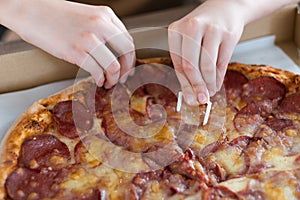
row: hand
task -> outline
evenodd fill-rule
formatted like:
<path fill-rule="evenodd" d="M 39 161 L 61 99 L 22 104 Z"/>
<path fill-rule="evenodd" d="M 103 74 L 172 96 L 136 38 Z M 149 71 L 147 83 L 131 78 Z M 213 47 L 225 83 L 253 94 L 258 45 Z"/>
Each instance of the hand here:
<path fill-rule="evenodd" d="M 19 22 L 12 22 L 10 28 L 18 33 L 24 40 L 37 46 L 55 56 L 77 65 L 90 72 L 99 87 L 103 85 L 108 89 L 117 83 L 121 77 L 124 82 L 127 76 L 127 72 L 133 68 L 135 60 L 134 45 L 131 37 L 123 24 L 109 7 L 103 6 L 93 6 L 58 0 L 31 0 L 20 3 L 20 13 L 17 19 Z"/>
<path fill-rule="evenodd" d="M 198 103 L 202 104 L 207 103 L 209 96 L 212 96 L 221 88 L 227 67 L 234 49 L 241 36 L 245 22 L 243 18 L 245 9 L 240 8 L 236 1 L 212 0 L 208 0 L 193 11 L 183 18 L 171 24 L 168 31 L 169 43 L 171 57 L 182 88 L 185 101 L 189 104 L 194 105 Z"/>

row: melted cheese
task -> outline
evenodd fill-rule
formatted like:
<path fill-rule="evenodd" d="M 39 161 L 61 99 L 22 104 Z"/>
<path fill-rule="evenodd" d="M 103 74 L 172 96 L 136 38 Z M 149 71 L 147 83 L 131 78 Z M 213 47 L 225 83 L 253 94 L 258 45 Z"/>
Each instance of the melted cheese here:
<path fill-rule="evenodd" d="M 265 163 L 268 163 L 268 165 L 273 166 L 268 170 L 290 170 L 297 169 L 300 167 L 295 164 L 295 160 L 300 156 L 300 153 L 292 156 L 286 156 L 284 155 L 282 150 L 278 148 L 273 148 L 269 151 L 265 152 L 263 156 L 263 160 L 267 162 Z"/>
<path fill-rule="evenodd" d="M 225 169 L 229 176 L 230 175 L 236 175 L 240 174 L 245 170 L 246 166 L 244 155 L 242 153 L 240 149 L 233 146 L 227 146 L 227 147 L 219 151 L 215 152 L 215 154 L 212 154 L 216 162 L 217 162 Z"/>

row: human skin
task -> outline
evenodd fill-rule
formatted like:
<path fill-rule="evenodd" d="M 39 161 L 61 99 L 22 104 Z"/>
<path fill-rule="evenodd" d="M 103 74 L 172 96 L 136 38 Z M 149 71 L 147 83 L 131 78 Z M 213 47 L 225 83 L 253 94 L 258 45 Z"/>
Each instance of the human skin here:
<path fill-rule="evenodd" d="M 193 105 L 200 103 L 207 103 L 209 97 L 214 95 L 221 88 L 227 67 L 234 49 L 242 34 L 245 25 L 274 11 L 288 4 L 300 2 L 299 0 L 259 0 L 255 1 L 251 0 L 208 0 L 181 19 L 169 25 L 169 45 L 172 60 L 182 88 L 185 101 Z"/>
<path fill-rule="evenodd" d="M 24 40 L 36 46 L 57 57 L 77 65 L 91 73 L 96 82 L 100 86 L 104 85 L 108 89 L 117 83 L 122 76 L 125 81 L 128 70 L 129 71 L 133 68 L 135 61 L 135 57 L 134 46 L 132 38 L 121 21 L 109 7 L 105 6 L 94 6 L 82 4 L 61 0 L 0 0 L 0 23 L 14 31 Z"/>

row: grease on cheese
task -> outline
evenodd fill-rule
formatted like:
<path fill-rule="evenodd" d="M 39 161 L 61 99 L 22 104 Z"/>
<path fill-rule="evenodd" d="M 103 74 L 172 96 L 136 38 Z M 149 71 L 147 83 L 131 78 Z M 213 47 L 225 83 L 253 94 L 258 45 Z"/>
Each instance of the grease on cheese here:
<path fill-rule="evenodd" d="M 227 146 L 227 147 L 219 151 L 215 152 L 215 154 L 210 154 L 215 157 L 213 158 L 223 167 L 224 167 L 228 175 L 236 175 L 240 174 L 244 171 L 246 166 L 245 159 L 244 155 L 240 149 L 233 146 Z"/>

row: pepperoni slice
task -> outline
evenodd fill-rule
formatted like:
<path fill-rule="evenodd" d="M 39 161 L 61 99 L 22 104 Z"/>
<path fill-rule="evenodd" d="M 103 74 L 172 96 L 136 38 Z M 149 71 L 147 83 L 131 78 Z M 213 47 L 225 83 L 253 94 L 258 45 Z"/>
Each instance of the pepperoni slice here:
<path fill-rule="evenodd" d="M 232 99 L 234 99 L 240 96 L 242 92 L 242 86 L 248 82 L 248 80 L 242 73 L 232 70 L 228 70 L 226 73 L 224 80 L 224 84 L 226 91 L 227 98 Z"/>
<path fill-rule="evenodd" d="M 278 101 L 282 99 L 285 95 L 286 91 L 285 85 L 280 82 L 274 78 L 270 77 L 260 77 L 250 81 L 243 86 L 242 97 L 242 99 L 248 102 L 260 100 L 274 100 Z"/>
<path fill-rule="evenodd" d="M 47 168 L 58 169 L 66 166 L 71 157 L 68 147 L 56 137 L 51 135 L 43 134 L 44 135 L 39 135 L 29 138 L 23 142 L 21 149 L 20 163 L 21 163 L 26 167 L 32 169 L 38 169 Z"/>
<path fill-rule="evenodd" d="M 229 144 L 229 145 L 233 146 L 237 146 L 242 149 L 245 149 L 250 142 L 251 140 L 251 138 L 247 136 L 240 136 L 232 140 Z"/>
<path fill-rule="evenodd" d="M 115 144 L 119 146 L 121 146 L 130 151 L 137 152 L 144 152 L 154 148 L 157 145 L 154 143 L 148 142 L 144 139 L 137 138 L 130 135 L 124 132 L 119 128 L 114 119 L 113 115 L 110 113 L 106 115 L 105 115 L 103 119 L 102 125 L 105 131 L 105 134 L 110 141 Z M 136 124 L 140 126 L 144 126 L 146 122 L 147 118 L 146 118 L 140 113 L 134 110 L 130 109 L 130 114 L 132 119 L 128 118 L 124 118 L 124 120 L 133 120 Z M 120 110 L 119 112 L 125 112 L 121 110 Z"/>
<path fill-rule="evenodd" d="M 87 191 L 89 193 L 84 193 L 79 195 L 73 194 L 72 198 L 69 199 L 76 200 L 102 200 L 107 199 L 106 196 L 107 196 L 105 190 L 99 190 L 96 189 Z"/>
<path fill-rule="evenodd" d="M 277 132 L 278 131 L 280 131 L 288 127 L 294 126 L 293 125 L 293 121 L 289 119 L 281 119 L 275 118 L 271 118 L 267 120 L 266 123 L 270 128 Z"/>
<path fill-rule="evenodd" d="M 197 156 L 202 158 L 205 159 L 209 154 L 213 153 L 218 150 L 221 146 L 225 145 L 225 141 L 218 141 L 211 143 L 207 145 L 202 149 L 201 150 L 197 149 L 193 149 Z"/>
<path fill-rule="evenodd" d="M 147 190 L 151 189 L 151 182 L 155 181 L 159 182 L 159 184 L 161 188 L 169 190 L 168 193 L 169 195 L 173 195 L 177 193 L 184 193 L 187 189 L 196 185 L 196 184 L 186 177 L 179 174 L 173 173 L 168 170 L 169 169 L 163 169 L 165 170 L 160 170 L 143 173 L 139 173 L 134 177 L 132 182 L 134 186 L 130 192 L 131 192 L 131 196 L 135 197 L 135 199 L 151 199 L 151 196 L 147 196 L 148 193 Z"/>
<path fill-rule="evenodd" d="M 36 200 L 46 198 L 53 198 L 58 191 L 58 186 L 55 179 L 57 172 L 53 171 L 42 172 L 35 170 L 24 168 L 18 168 L 10 174 L 6 180 L 5 185 L 8 195 L 11 199 L 20 200 L 31 199 Z"/>
<path fill-rule="evenodd" d="M 177 173 L 190 178 L 191 179 L 203 182 L 208 183 L 208 179 L 204 171 L 205 170 L 201 171 L 199 169 L 195 169 L 194 163 L 197 162 L 198 162 L 195 158 L 191 149 L 187 149 L 186 153 L 182 156 L 181 156 L 174 162 L 168 166 L 168 167 L 172 173 Z"/>
<path fill-rule="evenodd" d="M 264 100 L 266 101 L 260 102 L 262 101 L 256 102 L 252 102 L 248 104 L 240 110 L 237 114 L 253 115 L 258 114 L 262 116 L 263 117 L 268 117 L 272 112 L 273 111 L 276 104 L 272 101 Z"/>
<path fill-rule="evenodd" d="M 87 102 L 88 108 L 96 112 L 102 112 L 106 107 L 106 106 L 110 104 L 110 99 L 109 99 L 111 92 L 109 94 L 109 90 L 103 89 L 105 88 L 99 87 L 95 88 L 95 86 L 90 89 L 90 90 L 87 94 L 86 100 Z"/>
<path fill-rule="evenodd" d="M 266 117 L 267 117 L 271 114 L 275 106 L 274 101 L 265 100 L 267 101 L 260 102 L 262 101 L 256 102 L 251 102 L 246 106 L 239 111 L 235 116 L 234 121 L 234 125 L 235 127 L 239 132 L 248 136 L 252 136 L 257 130 L 262 123 L 264 123 Z"/>
<path fill-rule="evenodd" d="M 55 122 L 57 123 L 59 132 L 63 135 L 71 139 L 78 137 L 77 129 L 83 131 L 87 131 L 91 129 L 93 125 L 93 121 L 92 114 L 88 111 L 90 110 L 86 109 L 84 105 L 77 101 L 73 101 L 69 100 L 70 101 L 65 101 L 57 103 L 53 109 L 53 117 Z"/>
<path fill-rule="evenodd" d="M 284 99 L 279 107 L 279 111 L 283 113 L 296 113 L 300 114 L 300 92 L 288 96 Z"/>

